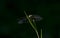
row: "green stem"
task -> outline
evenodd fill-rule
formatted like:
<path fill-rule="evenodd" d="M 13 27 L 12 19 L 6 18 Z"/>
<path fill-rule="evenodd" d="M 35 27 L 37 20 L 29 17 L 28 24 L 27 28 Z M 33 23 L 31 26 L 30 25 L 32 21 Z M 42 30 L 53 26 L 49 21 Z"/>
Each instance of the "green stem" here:
<path fill-rule="evenodd" d="M 38 38 L 39 38 L 39 35 L 37 29 L 36 29 L 31 21 L 25 11 L 24 12 L 26 16 L 26 17 L 34 30 L 35 30 L 36 33 Z"/>
<path fill-rule="evenodd" d="M 42 28 L 41 30 L 41 38 L 42 38 Z"/>

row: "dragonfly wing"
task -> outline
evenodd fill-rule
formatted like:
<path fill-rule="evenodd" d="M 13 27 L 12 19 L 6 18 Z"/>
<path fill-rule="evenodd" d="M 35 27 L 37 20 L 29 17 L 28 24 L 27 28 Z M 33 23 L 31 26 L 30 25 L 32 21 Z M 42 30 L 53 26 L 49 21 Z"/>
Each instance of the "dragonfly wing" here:
<path fill-rule="evenodd" d="M 38 15 L 33 15 L 35 20 L 35 21 L 39 21 L 42 20 L 42 17 Z"/>
<path fill-rule="evenodd" d="M 42 20 L 42 19 L 43 18 L 38 15 L 29 15 L 29 18 L 33 21 L 37 21 L 35 22 Z M 18 20 L 18 24 L 28 23 L 28 21 L 25 17 L 21 17 L 23 18 L 17 19 Z"/>
<path fill-rule="evenodd" d="M 22 19 L 18 21 L 18 24 L 21 24 L 26 23 L 26 19 Z"/>

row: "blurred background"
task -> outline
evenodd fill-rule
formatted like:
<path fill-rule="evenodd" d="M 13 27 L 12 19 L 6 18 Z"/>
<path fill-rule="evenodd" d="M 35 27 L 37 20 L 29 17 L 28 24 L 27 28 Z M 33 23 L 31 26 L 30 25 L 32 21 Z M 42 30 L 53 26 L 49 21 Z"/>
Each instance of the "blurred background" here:
<path fill-rule="evenodd" d="M 41 34 L 40 31 L 41 27 L 43 31 L 43 38 L 60 38 L 60 2 L 57 0 L 0 0 L 0 38 L 37 38 L 36 34 L 32 27 L 31 27 L 29 23 L 19 24 L 17 22 L 17 18 L 25 16 L 24 12 L 25 10 L 27 14 L 36 14 L 41 16 L 42 18 L 43 16 L 43 20 L 41 20 L 41 21 L 36 23 L 36 27 L 38 28 L 39 36 Z"/>

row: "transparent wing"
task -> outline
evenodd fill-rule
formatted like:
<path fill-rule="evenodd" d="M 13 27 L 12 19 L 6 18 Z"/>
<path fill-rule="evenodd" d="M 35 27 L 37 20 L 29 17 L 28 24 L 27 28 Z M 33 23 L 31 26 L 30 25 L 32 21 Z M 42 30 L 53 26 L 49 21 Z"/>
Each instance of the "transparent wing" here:
<path fill-rule="evenodd" d="M 29 15 L 29 18 L 32 20 L 37 22 L 38 21 L 42 20 L 42 17 L 38 15 Z M 28 23 L 27 22 L 28 20 L 24 17 L 19 19 L 18 20 L 18 24 Z"/>
<path fill-rule="evenodd" d="M 26 19 L 25 18 L 23 19 L 18 19 L 18 24 L 21 24 L 26 23 Z"/>
<path fill-rule="evenodd" d="M 32 20 L 39 21 L 43 19 L 41 16 L 37 15 L 30 15 L 28 16 L 32 18 Z"/>

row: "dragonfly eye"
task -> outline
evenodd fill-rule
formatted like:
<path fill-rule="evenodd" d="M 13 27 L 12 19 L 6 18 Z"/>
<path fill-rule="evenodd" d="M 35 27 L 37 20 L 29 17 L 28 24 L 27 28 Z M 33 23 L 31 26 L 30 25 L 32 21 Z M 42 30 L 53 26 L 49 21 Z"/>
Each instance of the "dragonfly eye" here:
<path fill-rule="evenodd" d="M 33 21 L 37 21 L 35 22 L 42 20 L 42 19 L 43 18 L 38 15 L 31 15 L 27 16 Z M 21 17 L 23 18 L 18 19 L 18 24 L 20 24 L 27 23 L 28 19 L 27 21 L 26 17 Z"/>
<path fill-rule="evenodd" d="M 29 17 L 32 17 L 32 15 L 29 15 Z"/>

